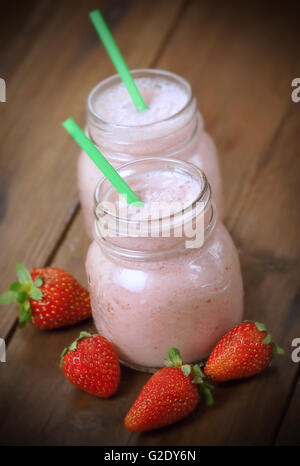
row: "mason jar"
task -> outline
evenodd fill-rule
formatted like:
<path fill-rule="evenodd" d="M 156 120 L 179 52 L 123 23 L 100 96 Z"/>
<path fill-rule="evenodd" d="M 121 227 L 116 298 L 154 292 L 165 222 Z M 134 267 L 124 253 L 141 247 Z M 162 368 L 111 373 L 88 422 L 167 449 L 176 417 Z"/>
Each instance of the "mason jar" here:
<path fill-rule="evenodd" d="M 180 159 L 194 164 L 205 172 L 212 187 L 214 199 L 221 217 L 223 210 L 223 204 L 220 169 L 215 144 L 204 128 L 203 118 L 198 109 L 196 99 L 188 82 L 177 74 L 161 70 L 149 69 L 131 71 L 135 81 L 149 108 L 141 113 L 136 110 L 126 89 L 120 80 L 119 76 L 115 75 L 99 83 L 90 93 L 87 100 L 87 119 L 86 132 L 89 137 L 115 168 L 125 163 L 147 157 L 167 157 Z M 78 161 L 78 182 L 80 198 L 87 230 L 91 237 L 93 229 L 93 194 L 98 181 L 102 178 L 102 174 L 85 153 L 81 152 Z"/>
<path fill-rule="evenodd" d="M 156 157 L 130 162 L 117 170 L 147 207 L 152 200 L 181 202 L 182 210 L 172 211 L 171 223 L 165 224 L 163 215 L 157 217 L 152 236 L 145 236 L 145 229 L 140 226 L 152 218 L 147 214 L 142 222 L 138 217 L 121 215 L 113 208 L 116 204 L 116 192 L 107 179 L 98 182 L 94 198 L 94 239 L 88 250 L 86 265 L 93 317 L 98 332 L 109 340 L 124 363 L 139 370 L 150 371 L 162 366 L 169 347 L 179 348 L 185 363 L 197 362 L 207 357 L 215 344 L 225 332 L 241 321 L 243 310 L 243 288 L 238 253 L 228 231 L 218 218 L 217 209 L 211 198 L 211 190 L 205 174 L 193 164 L 175 159 Z M 110 220 L 116 234 L 112 234 L 109 227 L 103 229 L 104 224 L 110 226 Z M 193 228 L 179 230 L 182 224 Z"/>

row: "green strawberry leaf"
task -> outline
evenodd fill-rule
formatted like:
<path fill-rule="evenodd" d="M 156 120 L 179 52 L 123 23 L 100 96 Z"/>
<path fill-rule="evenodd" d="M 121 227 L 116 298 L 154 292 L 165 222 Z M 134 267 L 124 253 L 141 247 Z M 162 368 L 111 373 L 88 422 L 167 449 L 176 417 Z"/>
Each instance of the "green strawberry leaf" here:
<path fill-rule="evenodd" d="M 267 329 L 264 323 L 259 322 L 255 321 L 254 323 L 259 331 L 267 331 Z"/>
<path fill-rule="evenodd" d="M 28 293 L 25 291 L 18 291 L 16 295 L 16 299 L 18 303 L 23 304 L 28 298 Z"/>
<path fill-rule="evenodd" d="M 270 344 L 272 345 L 273 357 L 276 353 L 277 354 L 281 355 L 284 354 L 284 350 L 280 346 L 273 342 L 272 343 L 272 338 L 270 334 L 268 333 L 265 325 L 256 321 L 254 322 L 259 331 L 267 331 L 267 334 L 263 341 L 261 342 L 264 344 Z"/>
<path fill-rule="evenodd" d="M 77 339 L 71 343 L 71 345 L 63 350 L 60 356 L 60 366 L 61 368 L 63 358 L 68 351 L 74 351 L 77 347 L 77 343 L 81 340 L 85 338 L 88 338 L 92 336 L 93 335 L 88 332 L 84 331 L 82 331 Z"/>
<path fill-rule="evenodd" d="M 281 355 L 285 353 L 284 349 L 282 348 L 278 345 L 274 343 L 273 344 L 273 354 L 277 354 Z"/>
<path fill-rule="evenodd" d="M 268 332 L 265 338 L 264 338 L 262 342 L 264 345 L 268 345 L 270 342 L 271 344 L 272 338 L 271 336 Z"/>
<path fill-rule="evenodd" d="M 202 399 L 208 407 L 214 404 L 214 400 L 212 395 L 211 392 L 212 391 L 214 387 L 209 383 L 204 380 L 204 374 L 199 365 L 195 364 L 193 367 L 193 382 L 194 384 L 198 384 L 198 390 Z"/>
<path fill-rule="evenodd" d="M 35 300 L 42 300 L 43 296 L 43 295 L 42 291 L 38 288 L 34 287 L 32 287 L 29 293 L 30 298 L 34 299 Z"/>
<path fill-rule="evenodd" d="M 17 292 L 20 291 L 20 290 L 22 287 L 21 283 L 16 281 L 12 283 L 11 283 L 9 287 L 9 290 Z"/>
<path fill-rule="evenodd" d="M 193 379 L 193 383 L 198 384 L 199 384 L 203 383 L 203 377 L 201 376 L 195 376 Z"/>
<path fill-rule="evenodd" d="M 206 381 L 204 383 L 205 387 L 209 389 L 210 390 L 214 390 L 214 386 Z"/>
<path fill-rule="evenodd" d="M 29 300 L 26 300 L 23 304 L 23 306 L 26 311 L 26 312 L 30 312 L 31 314 L 31 309 L 30 305 Z"/>
<path fill-rule="evenodd" d="M 19 305 L 19 322 L 22 327 L 31 319 L 31 309 L 29 299 L 29 293 L 36 299 L 41 299 L 42 294 L 38 288 L 34 286 L 30 273 L 26 267 L 19 263 L 16 263 L 16 271 L 19 281 L 16 281 L 10 284 L 9 291 L 0 296 L 0 304 L 8 304 L 12 302 L 17 302 Z M 41 281 L 39 276 L 37 281 L 38 285 Z"/>
<path fill-rule="evenodd" d="M 19 312 L 20 314 L 19 319 L 19 323 L 21 327 L 24 327 L 31 318 L 31 310 L 29 305 L 29 309 L 25 306 L 21 304 L 19 306 Z"/>
<path fill-rule="evenodd" d="M 27 268 L 23 265 L 19 263 L 17 263 L 16 266 L 16 271 L 18 279 L 21 284 L 24 285 L 32 283 L 32 279 L 30 274 Z"/>
<path fill-rule="evenodd" d="M 38 276 L 36 280 L 33 282 L 34 286 L 38 288 L 39 287 L 43 284 L 44 281 L 42 276 Z"/>
<path fill-rule="evenodd" d="M 184 365 L 181 368 L 182 371 L 187 378 L 191 373 L 191 366 L 188 364 Z"/>
<path fill-rule="evenodd" d="M 68 349 L 71 351 L 74 351 L 77 347 L 77 338 L 76 340 L 72 342 Z"/>
<path fill-rule="evenodd" d="M 267 344 L 271 343 L 272 339 L 270 334 L 268 332 L 267 334 L 263 341 L 262 342 L 263 344 Z"/>
<path fill-rule="evenodd" d="M 200 394 L 202 399 L 206 405 L 207 406 L 212 406 L 214 403 L 214 399 L 211 392 L 212 386 L 209 384 L 205 382 L 203 382 L 203 383 L 199 385 L 200 389 Z"/>
<path fill-rule="evenodd" d="M 69 349 L 67 346 L 66 349 L 65 347 L 61 353 L 60 357 L 60 361 L 59 366 L 61 369 L 62 365 L 63 359 L 65 355 L 69 350 Z"/>
<path fill-rule="evenodd" d="M 82 331 L 77 339 L 69 346 L 69 350 L 73 351 L 74 350 L 77 348 L 77 343 L 81 340 L 85 338 L 88 338 L 92 336 L 89 332 Z"/>
<path fill-rule="evenodd" d="M 2 305 L 6 305 L 16 301 L 16 296 L 15 292 L 11 291 L 7 291 L 9 292 L 6 292 L 1 295 L 0 296 L 0 304 Z"/>
<path fill-rule="evenodd" d="M 182 365 L 182 361 L 179 350 L 176 348 L 169 348 L 168 353 L 169 359 L 173 366 L 176 367 L 181 367 Z"/>
<path fill-rule="evenodd" d="M 173 367 L 173 364 L 170 360 L 166 359 L 164 361 L 165 366 L 168 367 Z"/>
<path fill-rule="evenodd" d="M 193 367 L 193 371 L 195 375 L 196 376 L 200 377 L 204 377 L 204 373 L 203 372 L 198 364 L 195 364 Z"/>

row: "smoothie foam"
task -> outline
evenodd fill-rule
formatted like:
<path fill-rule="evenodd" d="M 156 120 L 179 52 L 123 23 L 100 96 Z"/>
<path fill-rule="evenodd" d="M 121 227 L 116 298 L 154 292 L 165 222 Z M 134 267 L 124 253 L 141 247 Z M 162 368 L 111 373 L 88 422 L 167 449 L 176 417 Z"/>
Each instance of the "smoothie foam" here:
<path fill-rule="evenodd" d="M 174 214 L 188 207 L 197 200 L 201 192 L 201 188 L 198 181 L 192 177 L 177 171 L 162 170 L 158 171 L 153 170 L 143 174 L 143 177 L 137 176 L 129 177 L 126 181 L 138 197 L 144 204 L 143 208 L 140 208 L 132 206 L 128 212 L 128 217 L 130 220 L 144 218 L 153 219 L 154 214 L 156 219 L 155 212 L 160 213 L 159 207 L 170 206 L 170 215 Z M 121 196 L 112 188 L 111 193 L 107 194 L 106 200 L 116 204 L 117 210 L 126 208 L 127 206 L 125 198 Z"/>
<path fill-rule="evenodd" d="M 186 90 L 177 83 L 171 83 L 167 80 L 161 77 L 155 79 L 147 77 L 135 78 L 135 82 L 148 107 L 145 111 L 139 112 L 134 105 L 128 91 L 123 83 L 118 83 L 101 93 L 95 102 L 94 107 L 95 112 L 104 120 L 117 125 L 133 126 L 140 125 L 145 125 L 164 120 L 177 113 L 187 104 L 188 96 Z"/>

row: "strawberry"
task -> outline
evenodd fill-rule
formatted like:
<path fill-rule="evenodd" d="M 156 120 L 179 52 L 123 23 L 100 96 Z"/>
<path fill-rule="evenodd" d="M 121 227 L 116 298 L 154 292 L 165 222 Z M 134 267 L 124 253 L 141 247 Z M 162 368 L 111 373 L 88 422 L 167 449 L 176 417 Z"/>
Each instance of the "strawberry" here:
<path fill-rule="evenodd" d="M 203 381 L 203 374 L 199 366 L 182 365 L 182 362 L 179 351 L 175 348 L 171 348 L 168 352 L 170 359 L 165 361 L 166 367 L 159 370 L 150 378 L 143 388 L 140 394 L 127 414 L 124 421 L 125 425 L 128 430 L 141 432 L 156 429 L 176 422 L 188 416 L 196 407 L 200 399 L 196 383 L 199 384 L 201 394 L 209 406 L 213 401 L 210 391 L 211 386 L 207 383 Z"/>
<path fill-rule="evenodd" d="M 269 366 L 275 353 L 281 354 L 285 351 L 273 342 L 264 324 L 258 322 L 244 321 L 230 330 L 222 337 L 213 350 L 206 363 L 204 370 L 205 375 L 217 382 L 222 382 L 235 379 L 250 377 L 259 373 Z"/>
<path fill-rule="evenodd" d="M 103 398 L 107 398 L 111 396 L 117 391 L 120 381 L 120 364 L 117 355 L 109 342 L 102 336 L 96 334 L 92 335 L 87 332 L 81 332 L 79 336 L 69 347 L 64 349 L 61 355 L 61 360 L 60 364 L 67 379 L 77 387 L 93 395 Z"/>
<path fill-rule="evenodd" d="M 7 304 L 13 302 L 18 302 L 20 316 L 19 320 L 22 327 L 31 319 L 34 326 L 40 329 L 52 329 L 60 327 L 72 325 L 91 316 L 91 311 L 89 295 L 87 291 L 67 272 L 61 269 L 52 267 L 38 268 L 32 269 L 30 273 L 22 264 L 16 263 L 16 270 L 19 281 L 13 282 L 10 286 L 8 291 L 0 296 L 0 304 Z"/>

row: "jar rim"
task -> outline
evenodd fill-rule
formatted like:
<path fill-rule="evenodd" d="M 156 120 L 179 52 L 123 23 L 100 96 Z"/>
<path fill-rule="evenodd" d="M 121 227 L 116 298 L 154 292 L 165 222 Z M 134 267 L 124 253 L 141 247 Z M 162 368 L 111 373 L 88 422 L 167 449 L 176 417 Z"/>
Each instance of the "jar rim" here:
<path fill-rule="evenodd" d="M 206 176 L 203 171 L 191 163 L 173 158 L 159 157 L 147 157 L 125 163 L 116 169 L 118 173 L 123 170 L 125 170 L 129 167 L 133 166 L 142 165 L 145 163 L 157 163 L 162 162 L 182 170 L 186 169 L 185 173 L 189 174 L 193 173 L 198 179 L 201 184 L 201 188 L 199 194 L 193 201 L 178 212 L 172 214 L 171 218 L 178 216 L 185 210 L 190 209 L 194 209 L 197 203 L 205 200 L 205 207 L 211 199 L 211 189 Z M 94 212 L 96 219 L 97 217 L 96 210 L 103 200 L 98 199 L 101 188 L 105 182 L 108 182 L 107 178 L 103 177 L 97 184 L 94 194 Z M 103 208 L 101 213 L 108 215 L 114 219 L 124 221 L 131 224 L 138 224 L 145 219 L 134 220 L 116 215 Z M 162 221 L 166 219 L 166 217 L 160 217 L 156 220 Z"/>
<path fill-rule="evenodd" d="M 199 180 L 200 191 L 196 198 L 188 205 L 183 207 L 182 209 L 167 217 L 161 216 L 155 220 L 162 222 L 167 218 L 173 220 L 175 228 L 178 220 L 182 222 L 182 216 L 187 212 L 188 217 L 184 221 L 192 221 L 196 216 L 204 214 L 209 206 L 211 209 L 211 213 L 207 223 L 204 227 L 205 242 L 216 224 L 216 209 L 211 199 L 211 189 L 204 172 L 194 165 L 188 162 L 170 158 L 160 158 L 145 158 L 127 163 L 117 168 L 118 172 L 126 171 L 131 167 L 143 166 L 143 164 L 156 164 L 156 167 L 160 164 L 166 164 L 166 168 L 179 169 L 183 172 Z M 97 183 L 94 195 L 95 233 L 95 239 L 100 241 L 105 248 L 118 253 L 124 256 L 136 257 L 152 257 L 153 254 L 158 256 L 164 253 L 170 249 L 170 251 L 177 249 L 179 245 L 168 248 L 163 248 L 155 253 L 155 249 L 147 251 L 142 251 L 134 249 L 125 249 L 115 244 L 110 244 L 101 234 L 98 223 L 104 215 L 115 221 L 123 224 L 137 227 L 141 225 L 142 219 L 134 220 L 117 216 L 100 204 L 105 200 L 105 195 L 110 188 L 109 186 L 101 196 L 101 188 L 104 189 L 104 183 L 109 183 L 108 179 L 104 178 Z M 201 211 L 197 210 L 198 202 L 202 202 Z M 100 213 L 96 211 L 100 207 Z M 136 238 L 141 237 L 137 233 Z M 147 168 L 143 173 L 147 173 Z M 156 168 L 158 170 L 163 168 Z"/>
<path fill-rule="evenodd" d="M 119 75 L 115 74 L 103 80 L 92 89 L 87 99 L 87 112 L 93 119 L 99 125 L 113 129 L 125 130 L 153 128 L 176 119 L 187 109 L 195 98 L 191 87 L 188 81 L 179 75 L 169 71 L 159 69 L 143 68 L 141 69 L 135 69 L 130 71 L 133 77 L 143 73 L 154 76 L 163 76 L 164 78 L 173 79 L 186 89 L 187 93 L 187 99 L 184 105 L 176 112 L 167 117 L 150 123 L 135 125 L 126 125 L 113 122 L 106 120 L 97 113 L 93 105 L 93 100 L 96 93 L 103 87 L 104 87 L 110 83 L 114 84 L 121 83 L 121 79 Z"/>

